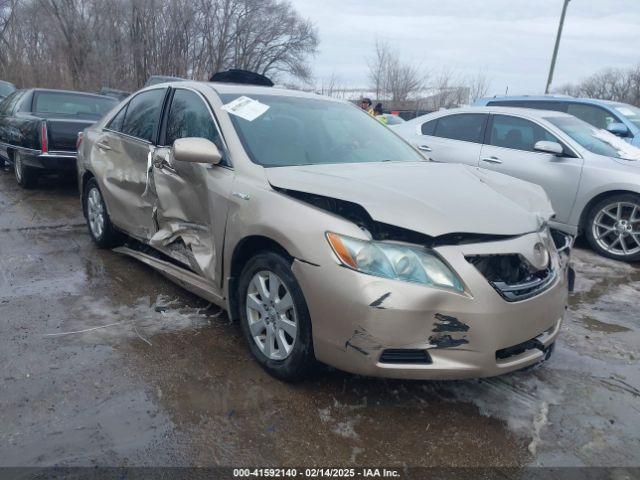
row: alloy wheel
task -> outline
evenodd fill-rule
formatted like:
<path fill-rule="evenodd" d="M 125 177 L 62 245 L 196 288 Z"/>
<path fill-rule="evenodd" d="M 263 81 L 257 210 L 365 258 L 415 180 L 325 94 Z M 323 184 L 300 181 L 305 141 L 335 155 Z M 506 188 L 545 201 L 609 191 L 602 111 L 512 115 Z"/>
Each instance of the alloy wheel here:
<path fill-rule="evenodd" d="M 273 272 L 264 270 L 255 274 L 249 283 L 246 296 L 246 311 L 249 330 L 254 341 L 262 353 L 271 360 L 284 360 L 290 355 L 296 341 L 298 326 L 298 319 L 292 296 L 280 277 Z"/>
<path fill-rule="evenodd" d="M 87 203 L 87 214 L 92 234 L 98 239 L 102 237 L 105 226 L 105 222 L 104 209 L 100 193 L 97 188 L 93 188 L 88 192 Z"/>
<path fill-rule="evenodd" d="M 592 229 L 593 238 L 602 249 L 614 255 L 623 256 L 633 255 L 640 252 L 640 205 L 630 202 L 616 202 L 607 205 L 598 211 L 593 220 Z"/>

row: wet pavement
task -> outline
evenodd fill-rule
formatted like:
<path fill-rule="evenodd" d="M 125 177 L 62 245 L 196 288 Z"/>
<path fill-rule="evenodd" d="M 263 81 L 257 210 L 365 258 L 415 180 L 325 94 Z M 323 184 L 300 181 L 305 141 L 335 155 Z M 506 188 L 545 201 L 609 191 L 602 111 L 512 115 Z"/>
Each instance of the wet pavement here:
<path fill-rule="evenodd" d="M 0 459 L 0 466 L 89 465 L 131 466 L 135 465 L 196 466 L 233 465 L 315 466 L 319 465 L 450 466 L 640 466 L 640 267 L 602 259 L 583 247 L 573 251 L 578 282 L 552 360 L 532 369 L 487 380 L 440 382 L 391 381 L 359 377 L 327 369 L 302 384 L 288 385 L 269 377 L 253 362 L 237 324 L 230 324 L 223 312 L 170 283 L 150 268 L 122 255 L 95 248 L 86 231 L 75 184 L 50 178 L 34 191 L 21 190 L 9 171 L 0 171 Z"/>

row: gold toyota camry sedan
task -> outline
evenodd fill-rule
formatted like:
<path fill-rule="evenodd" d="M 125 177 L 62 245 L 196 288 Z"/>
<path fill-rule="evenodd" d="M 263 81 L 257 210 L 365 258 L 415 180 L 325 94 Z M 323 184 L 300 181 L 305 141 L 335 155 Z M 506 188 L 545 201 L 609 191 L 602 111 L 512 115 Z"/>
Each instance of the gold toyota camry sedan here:
<path fill-rule="evenodd" d="M 252 355 L 271 375 L 290 381 L 306 376 L 318 361 L 357 374 L 412 379 L 445 379 L 493 376 L 529 366 L 549 357 L 560 328 L 572 273 L 568 265 L 572 238 L 547 227 L 554 213 L 542 187 L 493 172 L 463 165 L 433 163 L 381 123 L 350 103 L 308 93 L 243 83 L 182 81 L 155 85 L 136 92 L 79 137 L 78 166 L 82 203 L 90 234 L 98 246 L 135 257 L 192 292 L 226 309 L 241 325 Z"/>

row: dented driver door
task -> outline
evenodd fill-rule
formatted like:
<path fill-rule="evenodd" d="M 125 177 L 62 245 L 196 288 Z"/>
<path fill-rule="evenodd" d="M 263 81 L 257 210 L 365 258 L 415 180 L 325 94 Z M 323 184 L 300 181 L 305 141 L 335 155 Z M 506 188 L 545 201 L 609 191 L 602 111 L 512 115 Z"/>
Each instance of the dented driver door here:
<path fill-rule="evenodd" d="M 161 137 L 161 146 L 153 150 L 146 194 L 150 198 L 156 231 L 149 242 L 152 246 L 182 263 L 197 274 L 221 287 L 222 252 L 227 216 L 229 197 L 234 177 L 220 134 L 208 104 L 198 92 L 186 89 L 175 89 L 173 93 Z M 172 145 L 175 140 L 188 137 L 206 138 L 216 144 L 224 156 L 220 165 L 213 165 L 176 161 L 173 155 Z"/>
<path fill-rule="evenodd" d="M 155 198 L 153 205 L 153 215 L 156 231 L 149 242 L 152 246 L 182 263 L 195 273 L 220 286 L 221 272 L 221 258 L 228 207 L 228 200 L 233 180 L 233 171 L 225 167 L 175 161 L 171 148 L 163 147 L 155 150 L 152 155 L 152 169 L 148 195 Z"/>

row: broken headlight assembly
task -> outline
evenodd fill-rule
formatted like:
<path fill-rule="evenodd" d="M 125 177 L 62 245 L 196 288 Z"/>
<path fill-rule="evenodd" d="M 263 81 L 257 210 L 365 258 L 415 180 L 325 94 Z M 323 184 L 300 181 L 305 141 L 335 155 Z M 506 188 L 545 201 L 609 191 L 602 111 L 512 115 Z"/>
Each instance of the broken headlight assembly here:
<path fill-rule="evenodd" d="M 464 288 L 462 282 L 455 272 L 433 251 L 421 247 L 377 241 L 366 241 L 334 233 L 327 232 L 326 236 L 329 243 L 342 265 L 362 273 L 392 279 L 422 284 L 430 286 L 464 292 Z"/>

